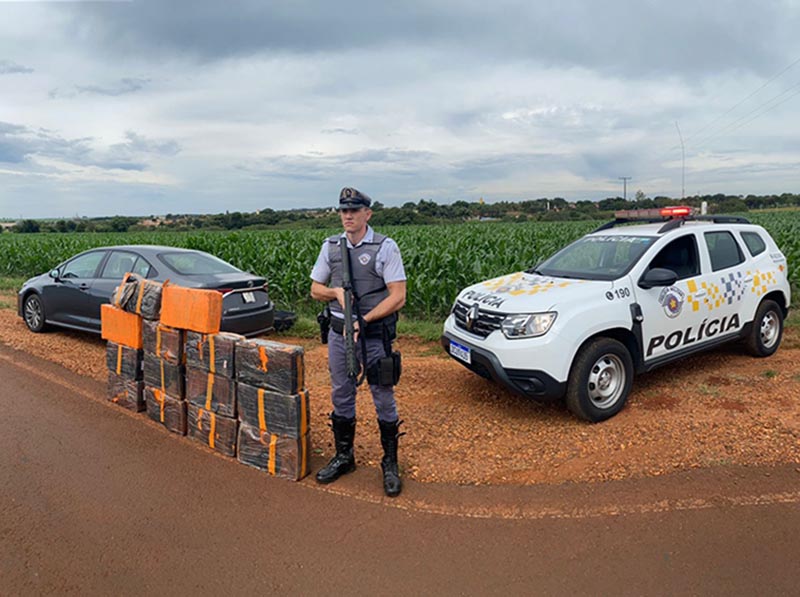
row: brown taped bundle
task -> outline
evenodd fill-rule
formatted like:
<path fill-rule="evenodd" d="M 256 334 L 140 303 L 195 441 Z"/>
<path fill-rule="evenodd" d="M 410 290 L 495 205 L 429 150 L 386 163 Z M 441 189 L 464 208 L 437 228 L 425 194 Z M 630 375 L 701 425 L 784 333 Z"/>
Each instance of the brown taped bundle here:
<path fill-rule="evenodd" d="M 227 456 L 234 457 L 236 454 L 238 423 L 236 419 L 221 416 L 189 403 L 187 430 L 189 436 L 198 441 L 207 445 L 216 451 Z"/>
<path fill-rule="evenodd" d="M 181 435 L 186 435 L 187 421 L 187 404 L 185 401 L 173 399 L 158 389 L 145 385 L 144 390 L 147 414 L 153 420 L 165 426 L 168 430 Z"/>
<path fill-rule="evenodd" d="M 297 394 L 286 395 L 239 383 L 237 387 L 237 400 L 239 420 L 264 432 L 283 435 L 293 438 L 299 438 L 307 433 L 310 421 L 309 408 L 309 396 L 308 391 L 304 390 Z"/>
<path fill-rule="evenodd" d="M 236 373 L 238 382 L 284 394 L 296 394 L 304 388 L 304 353 L 302 347 L 267 340 L 255 339 L 239 341 L 236 346 Z"/>
<path fill-rule="evenodd" d="M 234 365 L 235 346 L 238 341 L 245 340 L 244 336 L 237 334 L 222 332 L 215 334 L 204 334 L 192 331 L 186 331 L 185 356 L 186 364 L 219 375 L 230 378 L 234 377 L 235 370 Z"/>
<path fill-rule="evenodd" d="M 138 349 L 142 349 L 142 319 L 137 315 L 124 311 L 109 304 L 103 304 L 101 307 L 101 335 L 102 339 L 117 343 L 131 348 Z"/>
<path fill-rule="evenodd" d="M 134 381 L 118 375 L 109 370 L 108 379 L 108 392 L 107 396 L 110 401 L 122 407 L 135 412 L 140 412 L 144 410 L 145 406 L 143 394 L 143 381 Z"/>
<path fill-rule="evenodd" d="M 219 291 L 187 288 L 173 285 L 168 285 L 163 288 L 160 320 L 165 325 L 175 328 L 185 329 L 203 333 L 217 333 L 220 329 L 222 314 L 222 295 Z"/>
<path fill-rule="evenodd" d="M 184 345 L 185 331 L 169 327 L 156 321 L 143 321 L 143 345 L 145 352 L 149 353 L 158 357 L 173 365 L 180 365 L 185 361 L 183 351 Z"/>
<path fill-rule="evenodd" d="M 258 428 L 242 423 L 239 428 L 238 441 L 238 454 L 237 459 L 242 463 L 267 472 L 271 475 L 299 481 L 308 474 L 308 457 L 310 449 L 310 434 L 306 434 L 300 438 L 291 438 L 266 432 L 261 432 Z"/>
<path fill-rule="evenodd" d="M 131 381 L 138 381 L 142 379 L 143 371 L 142 372 L 143 355 L 142 350 L 131 348 L 112 342 L 108 342 L 106 349 L 106 364 L 109 371 L 115 373 L 116 375 Z"/>
<path fill-rule="evenodd" d="M 133 273 L 126 273 L 120 285 L 114 291 L 112 298 L 112 304 L 129 312 L 139 315 L 148 320 L 155 320 L 159 319 L 163 287 L 163 283 L 145 279 Z"/>
<path fill-rule="evenodd" d="M 148 353 L 144 353 L 144 373 L 143 377 L 146 385 L 157 388 L 174 399 L 183 400 L 185 396 L 184 375 L 184 366 L 171 364 L 162 359 Z"/>
<path fill-rule="evenodd" d="M 192 367 L 186 367 L 186 398 L 191 404 L 226 417 L 235 417 L 237 409 L 236 390 L 236 385 L 234 380 Z"/>

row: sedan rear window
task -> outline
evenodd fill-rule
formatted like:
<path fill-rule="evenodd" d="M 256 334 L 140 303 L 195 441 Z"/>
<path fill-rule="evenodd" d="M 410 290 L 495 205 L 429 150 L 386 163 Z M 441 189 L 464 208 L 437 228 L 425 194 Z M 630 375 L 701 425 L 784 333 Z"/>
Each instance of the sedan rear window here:
<path fill-rule="evenodd" d="M 160 259 L 176 272 L 182 275 L 199 275 L 237 273 L 241 271 L 228 263 L 211 255 L 200 252 L 177 252 L 173 253 L 163 253 L 159 255 Z"/>

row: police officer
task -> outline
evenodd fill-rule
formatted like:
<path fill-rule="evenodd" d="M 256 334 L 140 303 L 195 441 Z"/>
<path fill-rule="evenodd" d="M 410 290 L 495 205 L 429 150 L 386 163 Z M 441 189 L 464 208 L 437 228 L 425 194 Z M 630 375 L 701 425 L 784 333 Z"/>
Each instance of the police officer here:
<path fill-rule="evenodd" d="M 340 193 L 338 209 L 344 232 L 326 239 L 311 273 L 311 295 L 314 299 L 327 302 L 331 313 L 330 330 L 328 334 L 328 353 L 332 390 L 333 411 L 330 415 L 335 442 L 336 454 L 316 476 L 318 483 L 330 483 L 355 469 L 354 451 L 356 382 L 347 375 L 344 330 L 344 290 L 342 286 L 342 264 L 340 242 L 346 242 L 349 250 L 352 286 L 365 329 L 359 329 L 358 319 L 354 322 L 358 361 L 364 360 L 361 342 L 365 343 L 367 377 L 376 411 L 384 455 L 382 461 L 384 492 L 391 497 L 399 495 L 402 487 L 398 469 L 397 454 L 400 423 L 395 402 L 393 386 L 376 384 L 375 374 L 378 360 L 390 355 L 392 342 L 396 334 L 397 313 L 406 302 L 406 277 L 399 248 L 393 240 L 374 231 L 368 224 L 372 214 L 370 197 L 354 188 L 344 187 Z"/>

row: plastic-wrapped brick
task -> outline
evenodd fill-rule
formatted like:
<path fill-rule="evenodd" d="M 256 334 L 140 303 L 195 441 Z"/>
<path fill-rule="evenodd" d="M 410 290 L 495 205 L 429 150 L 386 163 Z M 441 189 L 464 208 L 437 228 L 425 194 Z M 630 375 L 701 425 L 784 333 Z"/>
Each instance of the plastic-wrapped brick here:
<path fill-rule="evenodd" d="M 174 365 L 146 352 L 144 355 L 144 380 L 146 385 L 159 389 L 164 393 L 174 399 L 183 400 L 185 396 L 184 390 L 185 374 L 183 365 Z"/>
<path fill-rule="evenodd" d="M 235 457 L 236 453 L 238 425 L 238 421 L 232 418 L 221 416 L 190 403 L 188 407 L 188 416 L 187 431 L 189 436 L 198 441 L 207 445 L 214 450 L 226 456 Z"/>
<path fill-rule="evenodd" d="M 170 431 L 182 435 L 186 435 L 187 423 L 187 402 L 170 397 L 158 389 L 145 385 L 144 391 L 147 414 L 153 420 L 163 425 Z"/>
<path fill-rule="evenodd" d="M 186 371 L 186 399 L 192 404 L 196 406 L 225 417 L 235 417 L 237 413 L 236 384 L 233 379 L 214 374 L 188 365 Z"/>
<path fill-rule="evenodd" d="M 242 423 L 239 428 L 238 441 L 238 454 L 237 459 L 242 463 L 267 472 L 271 475 L 299 481 L 309 473 L 308 466 L 308 457 L 310 449 L 310 433 L 298 438 L 292 438 L 260 431 L 259 428 Z"/>
<path fill-rule="evenodd" d="M 114 342 L 108 342 L 106 348 L 106 362 L 108 370 L 123 378 L 133 381 L 137 381 L 142 380 L 143 372 L 143 350 L 131 348 Z"/>
<path fill-rule="evenodd" d="M 143 343 L 144 351 L 150 354 L 158 357 L 173 365 L 179 365 L 184 363 L 184 351 L 185 331 L 166 326 L 156 321 L 143 321 Z"/>
<path fill-rule="evenodd" d="M 143 382 L 139 381 L 131 380 L 125 377 L 118 375 L 112 371 L 109 371 L 108 380 L 108 392 L 107 396 L 110 401 L 126 409 L 136 412 L 144 411 L 145 407 L 143 392 Z"/>
<path fill-rule="evenodd" d="M 230 378 L 234 377 L 235 370 L 234 366 L 235 346 L 238 341 L 245 340 L 244 336 L 226 332 L 222 332 L 215 334 L 204 334 L 187 330 L 185 348 L 186 364 L 219 375 Z"/>
<path fill-rule="evenodd" d="M 127 273 L 122 282 L 114 291 L 112 298 L 112 303 L 126 311 L 137 314 L 148 320 L 159 320 L 163 287 L 160 282 L 144 279 L 135 274 Z"/>
<path fill-rule="evenodd" d="M 304 382 L 303 347 L 266 340 L 253 339 L 237 341 L 236 350 L 236 376 L 238 382 L 284 394 L 296 394 L 304 388 Z"/>
<path fill-rule="evenodd" d="M 309 395 L 307 389 L 295 394 L 287 395 L 240 383 L 237 386 L 237 404 L 240 421 L 263 431 L 276 434 L 285 435 L 292 438 L 298 438 L 306 434 L 309 426 Z"/>
<path fill-rule="evenodd" d="M 103 304 L 101 307 L 101 335 L 102 339 L 126 346 L 136 349 L 142 349 L 142 317 L 125 311 L 110 304 Z"/>
<path fill-rule="evenodd" d="M 176 328 L 191 330 L 203 333 L 218 333 L 220 329 L 223 307 L 223 298 L 221 293 L 215 290 L 188 288 L 167 284 L 163 290 L 160 321 L 166 325 Z"/>

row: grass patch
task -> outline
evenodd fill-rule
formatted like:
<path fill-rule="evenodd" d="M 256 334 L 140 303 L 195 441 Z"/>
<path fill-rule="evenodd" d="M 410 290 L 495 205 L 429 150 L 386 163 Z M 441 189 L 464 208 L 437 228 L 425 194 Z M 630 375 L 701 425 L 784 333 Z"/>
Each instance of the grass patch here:
<path fill-rule="evenodd" d="M 698 387 L 698 392 L 704 395 L 716 397 L 719 395 L 719 388 L 705 384 L 700 384 Z"/>
<path fill-rule="evenodd" d="M 10 301 L 0 300 L 0 309 L 5 309 L 12 310 L 16 311 L 17 306 L 16 303 L 8 302 Z"/>
<path fill-rule="evenodd" d="M 24 282 L 25 282 L 26 278 L 8 277 L 0 277 L 0 292 L 18 292 Z"/>
<path fill-rule="evenodd" d="M 774 370 L 765 370 L 762 374 L 763 377 L 770 379 L 774 378 L 778 376 L 778 372 Z"/>
<path fill-rule="evenodd" d="M 402 318 L 398 325 L 398 334 L 404 337 L 412 336 L 428 342 L 438 342 L 442 332 L 443 322 L 439 321 L 413 320 Z M 300 313 L 294 325 L 288 331 L 275 334 L 278 336 L 309 338 L 308 339 L 319 338 L 320 333 L 319 326 L 315 316 Z M 439 350 L 437 346 L 436 353 L 438 354 Z"/>
<path fill-rule="evenodd" d="M 784 320 L 784 326 L 787 328 L 794 328 L 792 329 L 800 328 L 800 312 L 794 308 L 790 310 L 788 317 Z"/>

